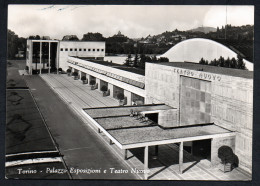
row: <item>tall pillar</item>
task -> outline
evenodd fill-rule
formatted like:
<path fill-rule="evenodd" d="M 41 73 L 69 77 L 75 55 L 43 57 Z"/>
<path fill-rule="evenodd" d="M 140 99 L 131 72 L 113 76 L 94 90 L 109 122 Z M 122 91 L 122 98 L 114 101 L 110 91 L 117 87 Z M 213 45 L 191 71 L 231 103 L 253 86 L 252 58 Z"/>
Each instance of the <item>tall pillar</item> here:
<path fill-rule="evenodd" d="M 125 149 L 124 152 L 124 160 L 127 160 L 127 151 L 129 150 Z"/>
<path fill-rule="evenodd" d="M 86 78 L 89 85 L 90 82 L 90 75 L 86 73 Z"/>
<path fill-rule="evenodd" d="M 183 142 L 180 142 L 179 147 L 179 171 L 181 175 L 183 172 Z"/>
<path fill-rule="evenodd" d="M 132 105 L 132 93 L 126 90 L 124 90 L 124 96 L 127 97 L 127 105 Z"/>
<path fill-rule="evenodd" d="M 42 68 L 42 42 L 40 40 L 40 68 L 39 66 L 40 70 L 40 74 L 41 74 Z"/>
<path fill-rule="evenodd" d="M 113 84 L 108 83 L 108 90 L 110 90 L 110 95 L 108 96 L 113 97 L 113 90 L 114 92 L 113 88 L 114 88 Z"/>
<path fill-rule="evenodd" d="M 51 42 L 49 42 L 49 49 L 48 62 L 48 72 L 50 75 L 50 67 L 51 69 L 50 64 L 50 52 L 51 46 Z"/>
<path fill-rule="evenodd" d="M 29 56 L 29 74 L 32 75 L 32 70 L 33 66 L 32 68 L 33 56 L 33 43 L 34 42 L 30 41 Z"/>
<path fill-rule="evenodd" d="M 59 69 L 59 55 L 60 49 L 59 51 L 60 46 L 59 48 L 60 44 L 61 43 L 57 42 L 56 55 L 56 64 L 57 74 L 59 74 L 58 67 Z"/>
<path fill-rule="evenodd" d="M 98 88 L 96 89 L 100 90 L 100 79 L 98 78 L 96 78 L 96 83 L 98 84 Z"/>
<path fill-rule="evenodd" d="M 147 180 L 148 178 L 148 146 L 145 146 L 144 153 L 144 173 L 145 171 L 144 175 L 144 179 Z"/>

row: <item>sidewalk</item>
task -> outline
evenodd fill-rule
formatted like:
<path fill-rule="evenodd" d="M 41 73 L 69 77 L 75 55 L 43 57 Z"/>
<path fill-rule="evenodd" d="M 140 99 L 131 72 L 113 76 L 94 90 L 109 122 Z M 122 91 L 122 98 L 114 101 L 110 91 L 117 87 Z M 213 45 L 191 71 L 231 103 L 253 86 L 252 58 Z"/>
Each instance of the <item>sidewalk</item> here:
<path fill-rule="evenodd" d="M 217 168 L 212 168 L 209 161 L 207 160 L 196 161 L 188 152 L 184 152 L 184 173 L 179 175 L 178 154 L 179 154 L 177 145 L 172 144 L 170 145 L 163 145 L 159 146 L 159 154 L 158 159 L 152 159 L 153 151 L 153 147 L 149 147 L 149 167 L 150 171 L 149 176 L 150 180 L 251 180 L 251 175 L 245 173 L 236 169 L 228 173 L 224 173 Z M 53 89 L 78 115 L 85 123 L 90 123 L 84 116 L 82 113 L 82 108 L 100 107 L 109 106 L 117 106 L 118 102 L 114 99 L 109 97 L 103 97 L 101 92 L 96 90 L 90 90 L 90 85 L 83 85 L 80 80 L 74 80 L 73 78 L 66 75 L 59 75 L 52 74 L 48 75 L 40 75 Z M 90 126 L 99 136 L 114 152 L 120 159 L 126 163 L 133 169 L 143 170 L 143 162 L 144 152 L 143 148 L 133 149 L 128 150 L 128 159 L 124 160 L 123 151 L 114 144 L 110 146 L 109 139 L 101 133 L 97 133 L 97 129 L 93 126 Z M 143 180 L 143 173 L 139 173 L 138 176 Z"/>

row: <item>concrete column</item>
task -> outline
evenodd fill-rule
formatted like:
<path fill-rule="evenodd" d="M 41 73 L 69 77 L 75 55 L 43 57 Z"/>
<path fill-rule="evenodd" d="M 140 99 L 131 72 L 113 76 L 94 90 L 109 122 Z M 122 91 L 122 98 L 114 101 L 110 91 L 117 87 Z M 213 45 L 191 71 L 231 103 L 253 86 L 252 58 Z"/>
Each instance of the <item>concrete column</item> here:
<path fill-rule="evenodd" d="M 50 52 L 51 46 L 51 42 L 49 42 L 49 49 L 48 62 L 48 72 L 50 75 L 50 67 L 51 69 L 50 64 Z"/>
<path fill-rule="evenodd" d="M 33 66 L 32 68 L 33 54 L 33 43 L 34 42 L 30 41 L 29 57 L 29 74 L 32 75 L 32 70 Z"/>
<path fill-rule="evenodd" d="M 40 74 L 41 74 L 42 66 L 42 42 L 40 42 L 40 67 L 39 65 L 40 70 Z"/>
<path fill-rule="evenodd" d="M 98 85 L 98 90 L 100 90 L 100 79 L 98 78 L 96 78 L 96 82 Z"/>
<path fill-rule="evenodd" d="M 56 64 L 57 72 L 56 72 L 58 75 L 59 71 L 58 73 L 59 63 L 59 56 L 60 48 L 59 50 L 60 46 L 59 48 L 60 44 L 58 41 L 56 51 Z"/>
<path fill-rule="evenodd" d="M 124 160 L 127 160 L 127 151 L 129 150 L 125 149 L 124 152 Z"/>
<path fill-rule="evenodd" d="M 180 142 L 179 147 L 179 171 L 181 175 L 183 172 L 183 142 Z"/>
<path fill-rule="evenodd" d="M 108 84 L 108 90 L 110 90 L 110 97 L 113 97 L 113 85 L 109 83 Z"/>
<path fill-rule="evenodd" d="M 89 85 L 90 82 L 90 75 L 88 74 L 86 74 L 86 78 Z"/>
<path fill-rule="evenodd" d="M 144 175 L 144 179 L 147 180 L 148 178 L 148 146 L 145 146 L 144 153 L 144 171 L 145 171 Z"/>
<path fill-rule="evenodd" d="M 127 97 L 127 105 L 132 105 L 132 93 L 126 90 L 124 90 L 124 96 Z"/>

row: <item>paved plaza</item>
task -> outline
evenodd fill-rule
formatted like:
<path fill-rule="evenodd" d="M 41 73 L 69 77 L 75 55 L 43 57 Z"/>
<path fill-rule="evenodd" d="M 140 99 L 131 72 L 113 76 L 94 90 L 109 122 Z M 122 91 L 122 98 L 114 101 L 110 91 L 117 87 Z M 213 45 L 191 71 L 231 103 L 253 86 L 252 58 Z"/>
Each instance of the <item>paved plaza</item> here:
<path fill-rule="evenodd" d="M 135 170 L 135 168 L 139 170 L 143 170 L 144 158 L 144 148 L 132 149 L 128 150 L 127 160 L 124 160 L 124 152 L 114 144 L 111 145 L 109 139 L 103 134 L 98 132 L 97 128 L 90 124 L 90 121 L 83 116 L 82 108 L 104 107 L 109 106 L 118 106 L 118 102 L 116 99 L 109 97 L 103 97 L 101 91 L 95 90 L 91 90 L 89 85 L 83 84 L 81 80 L 74 80 L 73 78 L 63 74 L 62 75 L 52 74 L 43 74 L 41 76 L 47 83 L 63 100 L 82 120 L 85 124 L 90 126 L 95 132 L 95 136 L 102 140 L 110 149 L 115 155 L 128 165 L 130 169 Z M 184 151 L 184 162 L 183 164 L 184 170 L 183 174 L 178 173 L 179 167 L 178 163 L 179 159 L 179 147 L 175 144 L 168 145 L 163 145 L 159 146 L 159 153 L 158 158 L 154 158 L 153 154 L 154 152 L 154 148 L 149 146 L 149 167 L 150 171 L 148 179 L 151 180 L 251 180 L 251 175 L 237 168 L 228 173 L 224 173 L 217 167 L 213 168 L 208 160 L 198 160 L 188 153 L 189 152 Z M 143 173 L 137 173 L 136 175 L 141 179 L 143 179 Z"/>

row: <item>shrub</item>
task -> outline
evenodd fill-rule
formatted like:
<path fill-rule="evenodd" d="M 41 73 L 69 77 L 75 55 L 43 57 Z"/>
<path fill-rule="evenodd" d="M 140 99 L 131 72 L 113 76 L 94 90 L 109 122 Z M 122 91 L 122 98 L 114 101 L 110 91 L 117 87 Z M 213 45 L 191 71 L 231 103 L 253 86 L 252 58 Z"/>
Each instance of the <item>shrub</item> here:
<path fill-rule="evenodd" d="M 82 76 L 81 79 L 83 81 L 87 80 L 86 79 L 86 76 Z"/>
<path fill-rule="evenodd" d="M 221 146 L 218 150 L 218 156 L 221 160 L 223 164 L 229 163 L 233 164 L 234 162 L 235 155 L 234 155 L 233 151 L 230 147 L 226 146 Z"/>
<path fill-rule="evenodd" d="M 71 69 L 67 69 L 67 73 L 71 73 Z"/>
<path fill-rule="evenodd" d="M 96 81 L 95 80 L 91 80 L 90 83 L 90 85 L 95 85 L 96 83 Z"/>
<path fill-rule="evenodd" d="M 124 98 L 124 94 L 123 93 L 119 93 L 118 92 L 117 97 L 119 100 L 123 100 Z"/>
<path fill-rule="evenodd" d="M 58 71 L 61 72 L 62 72 L 62 68 L 58 68 Z"/>
<path fill-rule="evenodd" d="M 104 85 L 101 87 L 101 91 L 106 92 L 108 89 L 106 85 Z"/>
<path fill-rule="evenodd" d="M 73 72 L 72 76 L 78 76 L 78 72 Z"/>

